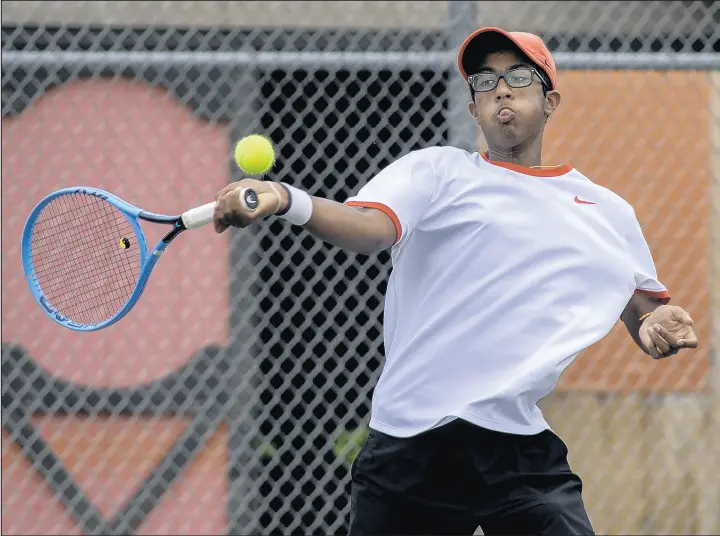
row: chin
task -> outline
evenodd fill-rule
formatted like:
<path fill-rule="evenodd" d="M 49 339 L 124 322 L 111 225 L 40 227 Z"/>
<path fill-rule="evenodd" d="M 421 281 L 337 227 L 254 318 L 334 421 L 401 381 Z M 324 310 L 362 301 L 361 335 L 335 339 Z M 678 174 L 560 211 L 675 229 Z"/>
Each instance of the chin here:
<path fill-rule="evenodd" d="M 517 133 L 512 126 L 504 126 L 493 133 L 493 136 L 487 137 L 488 144 L 496 148 L 504 150 L 510 150 L 522 144 L 522 140 L 517 135 Z"/>

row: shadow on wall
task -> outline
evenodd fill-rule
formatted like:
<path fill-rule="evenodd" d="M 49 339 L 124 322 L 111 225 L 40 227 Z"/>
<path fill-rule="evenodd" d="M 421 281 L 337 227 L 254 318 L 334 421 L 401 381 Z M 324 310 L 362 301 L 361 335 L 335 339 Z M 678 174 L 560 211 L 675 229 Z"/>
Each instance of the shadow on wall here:
<path fill-rule="evenodd" d="M 133 531 L 141 527 L 151 533 L 165 532 L 224 533 L 227 527 L 227 489 L 228 461 L 226 419 L 232 400 L 229 382 L 232 360 L 222 347 L 206 346 L 180 369 L 159 380 L 133 388 L 94 388 L 55 378 L 36 364 L 28 353 L 20 346 L 2 344 L 3 468 L 3 528 L 11 534 L 53 533 L 64 530 L 68 533 L 112 533 Z M 27 507 L 5 508 L 13 504 Z"/>

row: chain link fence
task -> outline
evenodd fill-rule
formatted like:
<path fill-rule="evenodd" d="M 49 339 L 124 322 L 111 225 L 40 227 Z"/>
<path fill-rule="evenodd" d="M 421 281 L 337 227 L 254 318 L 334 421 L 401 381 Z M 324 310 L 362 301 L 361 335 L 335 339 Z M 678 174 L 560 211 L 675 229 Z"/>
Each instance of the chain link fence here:
<path fill-rule="evenodd" d="M 720 530 L 718 475 L 718 374 L 712 359 L 712 337 L 717 335 L 718 246 L 720 162 L 720 5 L 711 2 L 61 2 L 2 2 L 2 526 L 6 534 L 336 534 L 346 530 L 350 465 L 365 436 L 372 390 L 383 364 L 382 308 L 390 255 L 363 256 L 339 250 L 276 220 L 219 236 L 207 229 L 184 235 L 161 260 L 141 301 L 121 323 L 97 333 L 78 334 L 53 325 L 36 306 L 23 279 L 19 246 L 23 224 L 32 207 L 51 190 L 72 185 L 102 187 L 147 210 L 172 214 L 211 200 L 217 190 L 240 177 L 231 157 L 235 140 L 254 131 L 270 136 L 280 151 L 271 177 L 342 202 L 386 165 L 415 148 L 450 144 L 476 151 L 484 143 L 466 114 L 467 93 L 453 65 L 458 41 L 480 24 L 539 32 L 557 56 L 563 103 L 549 125 L 544 158 L 550 163 L 569 163 L 633 203 L 653 252 L 661 280 L 696 319 L 702 348 L 659 364 L 641 354 L 620 327 L 582 355 L 564 374 L 557 393 L 543 401 L 547 417 L 569 445 L 571 463 L 585 481 L 587 506 L 598 533 L 710 533 Z M 151 243 L 163 230 L 144 227 Z"/>

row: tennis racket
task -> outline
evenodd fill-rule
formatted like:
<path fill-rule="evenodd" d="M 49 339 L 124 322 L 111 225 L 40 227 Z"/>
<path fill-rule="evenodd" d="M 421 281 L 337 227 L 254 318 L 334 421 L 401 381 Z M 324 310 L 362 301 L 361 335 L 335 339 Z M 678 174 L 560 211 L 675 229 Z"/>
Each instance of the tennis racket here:
<path fill-rule="evenodd" d="M 186 211 L 178 216 L 163 215 L 142 210 L 108 192 L 93 187 L 72 187 L 55 191 L 38 203 L 27 219 L 22 236 L 22 262 L 27 282 L 34 298 L 50 319 L 67 328 L 78 331 L 95 331 L 110 326 L 124 317 L 138 301 L 160 256 L 174 239 L 184 231 L 201 227 L 212 222 L 215 203 L 209 203 Z M 172 226 L 153 249 L 149 249 L 139 220 Z M 258 195 L 248 187 L 238 192 L 246 208 L 253 210 L 258 207 Z"/>

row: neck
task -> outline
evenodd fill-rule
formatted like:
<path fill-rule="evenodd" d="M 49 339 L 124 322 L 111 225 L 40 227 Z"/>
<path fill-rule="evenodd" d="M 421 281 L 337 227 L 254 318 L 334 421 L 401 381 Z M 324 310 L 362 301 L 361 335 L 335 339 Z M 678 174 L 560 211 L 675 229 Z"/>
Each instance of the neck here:
<path fill-rule="evenodd" d="M 489 147 L 487 152 L 489 161 L 510 163 L 525 167 L 536 167 L 542 165 L 541 149 L 543 141 L 539 138 L 526 146 L 519 146 L 508 148 Z"/>

